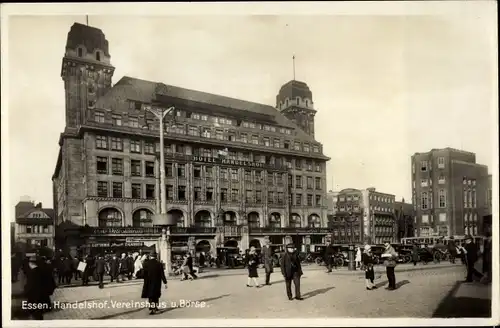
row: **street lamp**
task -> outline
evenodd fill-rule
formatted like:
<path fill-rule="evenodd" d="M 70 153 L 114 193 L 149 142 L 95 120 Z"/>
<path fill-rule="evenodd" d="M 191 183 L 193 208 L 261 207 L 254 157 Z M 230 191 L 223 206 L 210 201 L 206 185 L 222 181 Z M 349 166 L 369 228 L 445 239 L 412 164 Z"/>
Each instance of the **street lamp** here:
<path fill-rule="evenodd" d="M 356 270 L 355 255 L 355 253 L 353 241 L 353 223 L 357 221 L 357 217 L 353 216 L 352 212 L 347 213 L 350 214 L 345 219 L 349 225 L 350 229 L 350 233 L 349 242 L 350 242 L 348 255 L 349 261 L 348 270 L 352 271 Z"/>
<path fill-rule="evenodd" d="M 164 234 L 162 230 L 162 240 L 167 242 L 159 242 L 160 261 L 161 260 L 165 261 L 165 272 L 167 276 L 172 273 L 171 262 L 171 250 L 170 227 L 176 224 L 175 220 L 172 216 L 168 216 L 166 211 L 167 207 L 166 194 L 165 160 L 164 147 L 164 122 L 165 116 L 171 113 L 174 109 L 174 107 L 164 108 L 160 106 L 148 105 L 143 105 L 143 110 L 148 111 L 154 115 L 159 120 L 160 140 L 160 200 L 161 198 L 160 214 L 156 216 L 155 224 L 167 227 Z"/>

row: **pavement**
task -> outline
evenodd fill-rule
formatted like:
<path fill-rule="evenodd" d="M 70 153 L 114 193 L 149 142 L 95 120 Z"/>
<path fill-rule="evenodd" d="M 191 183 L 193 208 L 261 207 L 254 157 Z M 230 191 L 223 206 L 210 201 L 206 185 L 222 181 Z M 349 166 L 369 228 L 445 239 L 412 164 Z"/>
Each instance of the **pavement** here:
<path fill-rule="evenodd" d="M 52 297 L 55 309 L 45 315 L 45 320 L 74 319 L 194 319 L 211 318 L 215 319 L 260 318 L 391 318 L 414 317 L 418 318 L 447 317 L 489 317 L 491 312 L 491 286 L 458 283 L 465 278 L 465 268 L 460 265 L 443 264 L 421 265 L 400 265 L 396 267 L 397 290 L 391 291 L 386 290 L 387 281 L 383 267 L 376 267 L 376 284 L 379 288 L 370 292 L 365 289 L 363 272 L 341 269 L 327 274 L 324 267 L 310 266 L 304 267 L 304 274 L 301 280 L 301 286 L 303 301 L 290 301 L 286 298 L 284 281 L 277 267 L 271 278 L 272 285 L 259 288 L 246 288 L 247 277 L 246 270 L 241 269 L 225 270 L 210 270 L 201 274 L 199 279 L 192 281 L 169 280 L 168 289 L 163 289 L 160 301 L 163 307 L 158 314 L 150 316 L 141 298 L 142 280 L 133 280 L 122 284 L 107 283 L 102 290 L 95 286 L 69 286 L 56 289 Z M 21 300 L 18 296 L 13 298 L 13 319 L 22 319 Z M 260 268 L 259 273 L 261 283 L 265 272 Z"/>

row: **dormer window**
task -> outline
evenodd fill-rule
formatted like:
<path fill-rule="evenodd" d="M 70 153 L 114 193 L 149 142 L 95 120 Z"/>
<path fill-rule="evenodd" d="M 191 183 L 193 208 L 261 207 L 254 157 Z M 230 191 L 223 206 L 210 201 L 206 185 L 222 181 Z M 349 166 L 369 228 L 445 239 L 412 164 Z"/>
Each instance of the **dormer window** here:
<path fill-rule="evenodd" d="M 288 99 L 286 99 L 286 107 L 288 107 Z"/>
<path fill-rule="evenodd" d="M 299 105 L 299 101 L 300 99 L 298 96 L 296 99 L 296 104 Z"/>
<path fill-rule="evenodd" d="M 96 60 L 99 61 L 100 61 L 100 53 L 98 50 L 96 53 Z"/>
<path fill-rule="evenodd" d="M 79 48 L 77 49 L 78 57 L 82 57 L 83 56 L 83 52 L 82 48 Z"/>
<path fill-rule="evenodd" d="M 308 100 L 305 101 L 305 106 L 308 107 Z"/>

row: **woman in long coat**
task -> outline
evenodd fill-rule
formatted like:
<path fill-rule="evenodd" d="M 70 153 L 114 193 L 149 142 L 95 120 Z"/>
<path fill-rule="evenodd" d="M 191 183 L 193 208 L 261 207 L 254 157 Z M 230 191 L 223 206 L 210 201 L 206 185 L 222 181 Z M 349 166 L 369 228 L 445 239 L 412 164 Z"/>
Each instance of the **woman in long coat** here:
<path fill-rule="evenodd" d="M 150 306 L 150 314 L 154 314 L 158 311 L 158 307 L 159 299 L 161 295 L 161 283 L 163 282 L 167 288 L 167 282 L 164 270 L 163 264 L 158 261 L 156 253 L 152 252 L 151 257 L 143 267 L 144 273 L 144 282 L 142 291 L 141 298 L 148 298 Z"/>
<path fill-rule="evenodd" d="M 258 257 L 256 253 L 255 247 L 252 246 L 250 249 L 247 260 L 248 266 L 248 274 L 247 287 L 251 287 L 251 281 L 253 280 L 254 283 L 257 288 L 261 287 L 261 286 L 258 281 L 258 274 L 257 270 L 258 264 Z"/>

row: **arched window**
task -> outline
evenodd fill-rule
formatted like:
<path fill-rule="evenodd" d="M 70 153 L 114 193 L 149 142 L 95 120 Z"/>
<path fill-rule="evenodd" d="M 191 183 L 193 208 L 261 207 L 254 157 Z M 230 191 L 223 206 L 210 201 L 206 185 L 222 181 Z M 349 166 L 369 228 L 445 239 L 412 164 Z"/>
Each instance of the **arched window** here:
<path fill-rule="evenodd" d="M 253 212 L 248 215 L 248 223 L 249 227 L 257 228 L 260 227 L 260 223 L 259 214 L 255 212 Z"/>
<path fill-rule="evenodd" d="M 278 213 L 273 213 L 270 215 L 269 222 L 269 226 L 272 228 L 280 228 L 281 226 L 281 215 Z"/>
<path fill-rule="evenodd" d="M 293 213 L 290 218 L 289 226 L 292 228 L 300 228 L 301 226 L 301 217 L 297 214 Z"/>
<path fill-rule="evenodd" d="M 195 226 L 198 227 L 210 227 L 212 226 L 211 219 L 211 214 L 207 211 L 204 210 L 197 212 L 195 216 Z"/>
<path fill-rule="evenodd" d="M 321 227 L 320 217 L 318 215 L 314 214 L 313 214 L 308 217 L 308 227 L 314 228 L 318 228 Z"/>
<path fill-rule="evenodd" d="M 133 217 L 133 227 L 151 227 L 153 226 L 153 222 L 152 218 L 153 214 L 152 212 L 146 209 L 142 209 L 134 212 Z"/>
<path fill-rule="evenodd" d="M 83 49 L 82 48 L 79 48 L 77 49 L 78 57 L 83 57 Z"/>
<path fill-rule="evenodd" d="M 99 61 L 100 61 L 100 53 L 98 50 L 96 53 L 96 60 Z"/>
<path fill-rule="evenodd" d="M 122 225 L 122 216 L 120 212 L 116 209 L 112 208 L 107 208 L 100 211 L 98 219 L 98 223 L 99 227 L 121 227 Z"/>

